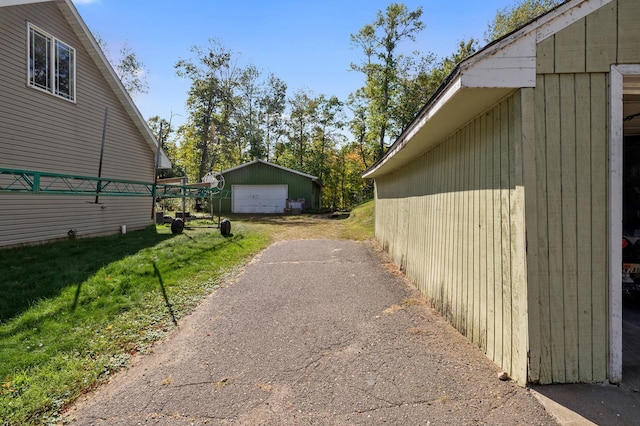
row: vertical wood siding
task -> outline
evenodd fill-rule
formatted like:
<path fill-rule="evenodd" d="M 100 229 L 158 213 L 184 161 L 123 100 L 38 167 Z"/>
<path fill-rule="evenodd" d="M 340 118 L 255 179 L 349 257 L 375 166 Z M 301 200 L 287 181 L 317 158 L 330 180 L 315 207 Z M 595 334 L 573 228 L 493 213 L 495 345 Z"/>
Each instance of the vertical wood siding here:
<path fill-rule="evenodd" d="M 537 51 L 537 82 L 535 90 L 535 159 L 535 187 L 528 187 L 527 203 L 535 203 L 535 217 L 528 214 L 527 225 L 532 224 L 536 234 L 534 250 L 529 256 L 529 277 L 530 299 L 530 343 L 532 358 L 530 362 L 530 380 L 539 383 L 586 382 L 600 382 L 606 380 L 608 339 L 607 228 L 606 200 L 607 196 L 608 75 L 611 65 L 617 63 L 640 63 L 640 34 L 635 27 L 640 17 L 640 9 L 634 0 L 618 0 L 608 4 L 539 44 Z"/>
<path fill-rule="evenodd" d="M 541 348 L 532 353 L 530 380 L 542 383 L 553 383 L 602 381 L 606 380 L 607 317 L 606 194 L 607 170 L 607 96 L 608 74 L 602 73 L 584 74 L 555 74 L 539 75 L 534 93 L 535 115 L 535 188 L 526 194 L 528 202 L 535 203 L 535 228 L 537 236 L 529 235 L 529 244 L 535 243 L 536 277 L 530 274 L 529 285 L 538 296 L 538 300 L 531 299 L 530 310 L 539 309 L 530 319 L 532 347 Z"/>
<path fill-rule="evenodd" d="M 153 181 L 155 156 L 71 29 L 54 2 L 1 8 L 0 17 L 0 90 L 0 167 L 44 171 L 78 175 L 97 176 L 105 107 L 109 107 L 102 176 L 143 181 Z M 94 199 L 79 197 L 14 195 L 0 194 L 0 214 L 11 219 L 0 222 L 0 246 L 34 242 L 66 237 L 68 229 L 76 229 L 79 235 L 97 235 L 117 232 L 124 223 L 130 229 L 138 229 L 151 224 L 151 198 L 101 197 L 102 206 L 89 203 Z M 33 23 L 76 49 L 77 102 L 73 103 L 27 86 L 27 22 Z"/>
<path fill-rule="evenodd" d="M 526 382 L 527 360 L 527 309 L 522 142 L 521 120 L 522 96 L 518 93 L 476 118 L 431 150 L 398 171 L 376 179 L 376 235 L 384 247 L 423 293 L 431 299 L 434 306 L 462 333 L 481 348 L 492 360 L 521 383 Z"/>
<path fill-rule="evenodd" d="M 376 234 L 386 249 L 434 304 L 459 330 L 486 352 L 487 356 L 521 382 L 557 383 L 568 382 L 601 382 L 607 379 L 608 345 L 607 218 L 609 66 L 616 63 L 640 63 L 640 34 L 635 27 L 640 18 L 636 0 L 616 0 L 537 44 L 537 87 L 524 89 L 470 122 L 430 151 L 398 171 L 376 179 Z"/>
<path fill-rule="evenodd" d="M 537 73 L 542 74 L 558 73 L 609 72 L 611 64 L 635 64 L 640 63 L 640 33 L 637 29 L 637 24 L 640 19 L 640 9 L 636 0 L 620 0 L 611 2 L 540 43 L 537 50 Z"/>

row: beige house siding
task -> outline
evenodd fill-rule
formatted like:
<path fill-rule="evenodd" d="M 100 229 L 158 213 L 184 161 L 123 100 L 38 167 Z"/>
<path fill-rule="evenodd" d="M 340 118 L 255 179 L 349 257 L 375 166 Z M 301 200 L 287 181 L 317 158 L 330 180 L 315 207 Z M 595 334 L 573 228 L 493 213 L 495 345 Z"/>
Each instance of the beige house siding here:
<path fill-rule="evenodd" d="M 109 109 L 102 172 L 104 177 L 146 181 L 153 181 L 155 155 L 126 111 L 55 3 L 47 2 L 17 6 L 3 7 L 0 14 L 0 57 L 0 91 L 3 95 L 3 101 L 0 105 L 0 167 L 41 171 L 97 177 L 98 172 L 105 108 Z M 66 237 L 68 229 L 76 229 L 79 235 L 96 235 L 115 232 L 124 224 L 131 230 L 151 224 L 151 199 L 132 197 L 100 197 L 101 205 L 90 204 L 94 199 L 90 197 L 10 195 L 0 193 L 0 211 L 5 218 L 10 213 L 12 220 L 0 222 L 0 246 Z M 31 23 L 58 38 L 76 49 L 76 103 L 71 102 L 27 86 L 27 23 Z"/>
<path fill-rule="evenodd" d="M 460 332 L 481 348 L 497 364 L 522 384 L 526 381 L 527 357 L 527 307 L 524 220 L 524 205 L 521 117 L 523 97 L 519 91 L 512 96 L 476 118 L 432 149 L 402 169 L 376 179 L 376 235 L 397 264 L 406 271 L 407 275 Z"/>

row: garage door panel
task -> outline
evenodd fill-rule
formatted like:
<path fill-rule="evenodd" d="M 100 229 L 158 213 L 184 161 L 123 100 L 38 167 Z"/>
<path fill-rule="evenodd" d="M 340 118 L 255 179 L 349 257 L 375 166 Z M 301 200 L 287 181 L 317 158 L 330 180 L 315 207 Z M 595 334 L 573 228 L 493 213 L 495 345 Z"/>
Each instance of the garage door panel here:
<path fill-rule="evenodd" d="M 286 200 L 288 196 L 288 185 L 232 185 L 232 211 L 235 213 L 283 213 L 286 205 Z"/>

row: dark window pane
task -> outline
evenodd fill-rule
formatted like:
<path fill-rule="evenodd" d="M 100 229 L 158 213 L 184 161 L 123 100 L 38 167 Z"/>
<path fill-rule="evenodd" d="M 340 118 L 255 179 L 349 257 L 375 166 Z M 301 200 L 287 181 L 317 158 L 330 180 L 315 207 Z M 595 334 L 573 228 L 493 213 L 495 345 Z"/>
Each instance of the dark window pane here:
<path fill-rule="evenodd" d="M 73 91 L 73 76 L 74 72 L 73 68 L 74 56 L 74 50 L 60 42 L 56 41 L 56 74 L 55 78 L 56 84 L 56 94 L 64 97 L 68 99 L 73 99 L 74 96 Z"/>
<path fill-rule="evenodd" d="M 46 90 L 50 90 L 50 38 L 31 29 L 30 32 L 31 37 L 30 62 L 30 83 L 35 86 Z"/>

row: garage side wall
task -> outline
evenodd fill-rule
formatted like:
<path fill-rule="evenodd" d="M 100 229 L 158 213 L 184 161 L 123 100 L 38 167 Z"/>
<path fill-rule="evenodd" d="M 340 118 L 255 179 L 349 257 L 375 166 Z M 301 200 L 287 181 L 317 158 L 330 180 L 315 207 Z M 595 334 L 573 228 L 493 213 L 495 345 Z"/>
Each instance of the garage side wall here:
<path fill-rule="evenodd" d="M 606 379 L 608 342 L 607 337 L 607 245 L 607 116 L 608 74 L 601 73 L 538 75 L 535 92 L 535 191 L 528 187 L 527 200 L 536 205 L 530 211 L 536 216 L 529 218 L 531 325 L 531 381 L 543 383 L 600 382 Z"/>
<path fill-rule="evenodd" d="M 535 91 L 535 143 L 536 185 L 527 196 L 527 201 L 535 202 L 535 216 L 528 219 L 530 254 L 530 286 L 531 307 L 539 309 L 531 314 L 531 351 L 530 380 L 539 383 L 602 382 L 607 379 L 608 351 L 608 284 L 607 255 L 608 249 L 607 218 L 609 71 L 612 64 L 640 64 L 640 34 L 637 30 L 640 13 L 637 0 L 618 0 L 610 3 L 540 43 L 537 48 L 537 81 Z"/>
<path fill-rule="evenodd" d="M 527 312 L 524 217 L 524 205 L 521 116 L 522 112 L 522 94 L 518 91 L 514 95 L 482 114 L 410 164 L 391 174 L 376 178 L 376 236 L 395 261 L 441 313 L 462 333 L 486 353 L 488 357 L 520 383 L 525 383 L 527 375 Z"/>
<path fill-rule="evenodd" d="M 0 91 L 2 98 L 0 105 L 0 167 L 97 177 L 99 164 L 102 132 L 105 107 L 109 108 L 102 173 L 104 177 L 127 179 L 151 182 L 154 174 L 154 155 L 107 83 L 54 3 L 38 3 L 19 6 L 3 7 L 0 14 Z M 67 232 L 72 229 L 80 236 L 118 233 L 122 224 L 130 230 L 152 225 L 150 197 L 100 197 L 100 204 L 94 204 L 95 197 L 37 195 L 11 195 L 0 193 L 0 214 L 8 220 L 0 221 L 0 247 L 68 237 Z M 50 33 L 76 49 L 77 81 L 76 104 L 27 86 L 27 21 Z"/>

